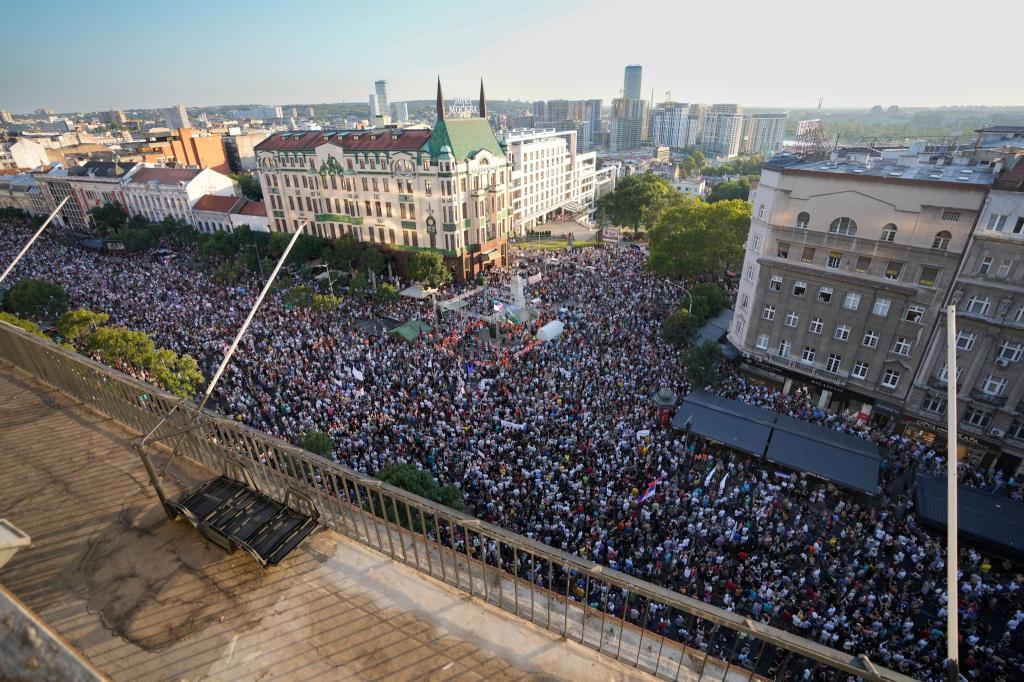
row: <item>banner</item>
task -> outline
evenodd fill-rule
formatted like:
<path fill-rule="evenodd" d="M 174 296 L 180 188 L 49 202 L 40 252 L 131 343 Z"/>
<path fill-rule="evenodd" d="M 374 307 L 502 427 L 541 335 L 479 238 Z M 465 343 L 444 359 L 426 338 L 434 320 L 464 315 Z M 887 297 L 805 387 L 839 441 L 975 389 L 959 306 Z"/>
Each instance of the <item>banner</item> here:
<path fill-rule="evenodd" d="M 533 275 L 529 275 L 527 278 L 527 284 L 535 284 L 542 281 L 542 273 L 538 273 Z"/>

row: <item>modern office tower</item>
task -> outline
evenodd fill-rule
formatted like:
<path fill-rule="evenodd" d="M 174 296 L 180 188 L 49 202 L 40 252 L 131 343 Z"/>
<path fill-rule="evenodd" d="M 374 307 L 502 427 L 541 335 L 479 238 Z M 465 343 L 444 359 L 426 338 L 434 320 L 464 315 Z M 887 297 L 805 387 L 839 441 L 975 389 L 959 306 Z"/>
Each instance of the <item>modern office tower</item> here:
<path fill-rule="evenodd" d="M 748 366 L 783 385 L 785 392 L 803 384 L 818 397 L 817 405 L 866 414 L 883 424 L 897 419 L 944 310 L 945 299 L 994 175 L 991 165 L 953 154 L 948 148 L 931 153 L 922 145 L 908 149 L 840 149 L 825 161 L 778 157 L 766 165 L 751 198 L 753 210 L 729 340 L 743 355 Z"/>
<path fill-rule="evenodd" d="M 598 99 L 592 99 L 586 101 L 585 117 L 590 121 L 590 137 L 589 142 L 592 146 L 596 145 L 599 136 L 602 130 L 602 100 Z"/>
<path fill-rule="evenodd" d="M 743 154 L 760 154 L 768 157 L 781 150 L 783 145 L 783 141 L 788 113 L 752 113 L 747 116 L 744 123 L 744 130 L 740 150 Z"/>
<path fill-rule="evenodd" d="M 623 97 L 626 99 L 637 100 L 641 98 L 642 72 L 642 65 L 629 65 L 625 67 L 624 78 Z"/>
<path fill-rule="evenodd" d="M 377 98 L 375 94 L 370 94 L 368 97 L 369 110 L 368 119 L 371 124 L 376 120 L 379 115 L 379 107 Z"/>
<path fill-rule="evenodd" d="M 383 79 L 375 81 L 375 96 L 376 94 L 378 116 L 390 119 L 390 103 L 388 85 L 388 81 Z"/>
<path fill-rule="evenodd" d="M 742 108 L 734 104 L 716 104 L 711 106 L 703 118 L 703 127 L 700 140 L 700 148 L 707 156 L 721 158 L 731 158 L 738 155 L 742 138 L 744 118 L 742 112 Z"/>
<path fill-rule="evenodd" d="M 311 119 L 316 117 L 315 116 L 315 111 L 314 107 L 311 106 L 307 107 L 307 117 Z"/>
<path fill-rule="evenodd" d="M 168 129 L 175 130 L 185 128 L 192 128 L 185 105 L 178 105 L 165 110 L 165 119 Z"/>
<path fill-rule="evenodd" d="M 612 101 L 609 134 L 609 151 L 616 153 L 636 150 L 641 147 L 644 130 L 644 124 L 647 119 L 647 102 L 642 100 L 635 100 L 619 98 Z"/>
<path fill-rule="evenodd" d="M 393 121 L 399 123 L 408 123 L 409 119 L 408 104 L 405 102 L 396 102 L 391 105 L 393 117 Z"/>
<path fill-rule="evenodd" d="M 547 113 L 547 102 L 539 100 L 532 103 L 532 110 L 534 118 L 536 121 L 549 120 Z"/>

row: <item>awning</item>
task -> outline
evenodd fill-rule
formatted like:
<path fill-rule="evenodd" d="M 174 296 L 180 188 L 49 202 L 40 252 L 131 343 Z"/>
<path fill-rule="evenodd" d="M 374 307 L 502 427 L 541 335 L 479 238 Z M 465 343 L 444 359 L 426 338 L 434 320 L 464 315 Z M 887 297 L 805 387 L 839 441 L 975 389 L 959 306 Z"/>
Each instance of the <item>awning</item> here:
<path fill-rule="evenodd" d="M 536 339 L 543 342 L 551 341 L 560 336 L 564 329 L 564 323 L 559 320 L 553 320 L 539 329 L 536 334 Z"/>
<path fill-rule="evenodd" d="M 417 319 L 409 321 L 390 330 L 388 333 L 394 335 L 399 336 L 409 341 L 416 339 L 422 334 L 430 333 L 433 330 L 431 326 Z"/>
<path fill-rule="evenodd" d="M 441 302 L 438 307 L 443 311 L 454 311 L 459 310 L 469 305 L 468 301 L 464 299 L 453 299 L 453 300 Z"/>
<path fill-rule="evenodd" d="M 873 442 L 781 414 L 776 421 L 765 456 L 769 460 L 787 468 L 805 472 L 830 481 L 840 486 L 873 495 L 878 493 L 880 458 L 877 445 Z"/>
<path fill-rule="evenodd" d="M 434 291 L 430 290 L 424 290 L 420 285 L 413 285 L 400 292 L 401 296 L 412 298 L 418 300 L 426 299 Z"/>
<path fill-rule="evenodd" d="M 672 420 L 673 427 L 682 430 L 689 421 L 690 431 L 705 438 L 719 442 L 742 452 L 762 456 L 771 432 L 771 426 L 775 419 L 775 413 L 769 410 L 728 399 L 703 391 L 694 391 L 687 396 Z"/>
<path fill-rule="evenodd" d="M 1014 553 L 1024 553 L 1024 505 L 1012 502 L 1003 495 L 988 493 L 958 485 L 958 525 L 960 535 L 977 542 L 995 546 Z M 947 481 L 943 478 L 922 474 L 917 476 L 916 509 L 918 519 L 931 525 L 945 528 L 947 509 Z"/>
<path fill-rule="evenodd" d="M 723 334 L 727 333 L 732 321 L 734 313 L 733 309 L 726 309 L 703 325 L 699 330 L 693 345 L 696 346 L 702 345 L 707 342 L 712 342 L 717 343 Z"/>

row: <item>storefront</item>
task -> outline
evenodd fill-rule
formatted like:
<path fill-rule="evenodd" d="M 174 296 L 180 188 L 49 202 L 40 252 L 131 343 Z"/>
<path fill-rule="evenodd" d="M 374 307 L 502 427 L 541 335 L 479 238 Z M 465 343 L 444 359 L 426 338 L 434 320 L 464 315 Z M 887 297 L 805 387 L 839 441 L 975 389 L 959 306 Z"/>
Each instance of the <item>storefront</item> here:
<path fill-rule="evenodd" d="M 973 468 L 987 468 L 995 464 L 1000 452 L 1000 446 L 968 433 L 958 432 L 957 461 L 968 463 Z M 920 441 L 938 450 L 945 451 L 947 443 L 947 429 L 921 419 L 909 418 L 904 422 L 902 433 L 905 437 Z"/>

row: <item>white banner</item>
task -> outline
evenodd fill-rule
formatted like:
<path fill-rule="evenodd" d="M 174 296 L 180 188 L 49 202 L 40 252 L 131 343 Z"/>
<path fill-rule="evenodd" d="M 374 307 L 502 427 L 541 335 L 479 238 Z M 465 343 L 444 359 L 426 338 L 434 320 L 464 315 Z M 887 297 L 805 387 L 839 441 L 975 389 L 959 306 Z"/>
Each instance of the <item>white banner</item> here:
<path fill-rule="evenodd" d="M 538 273 L 533 275 L 529 275 L 527 278 L 527 284 L 534 284 L 539 282 L 543 279 L 542 273 Z"/>

